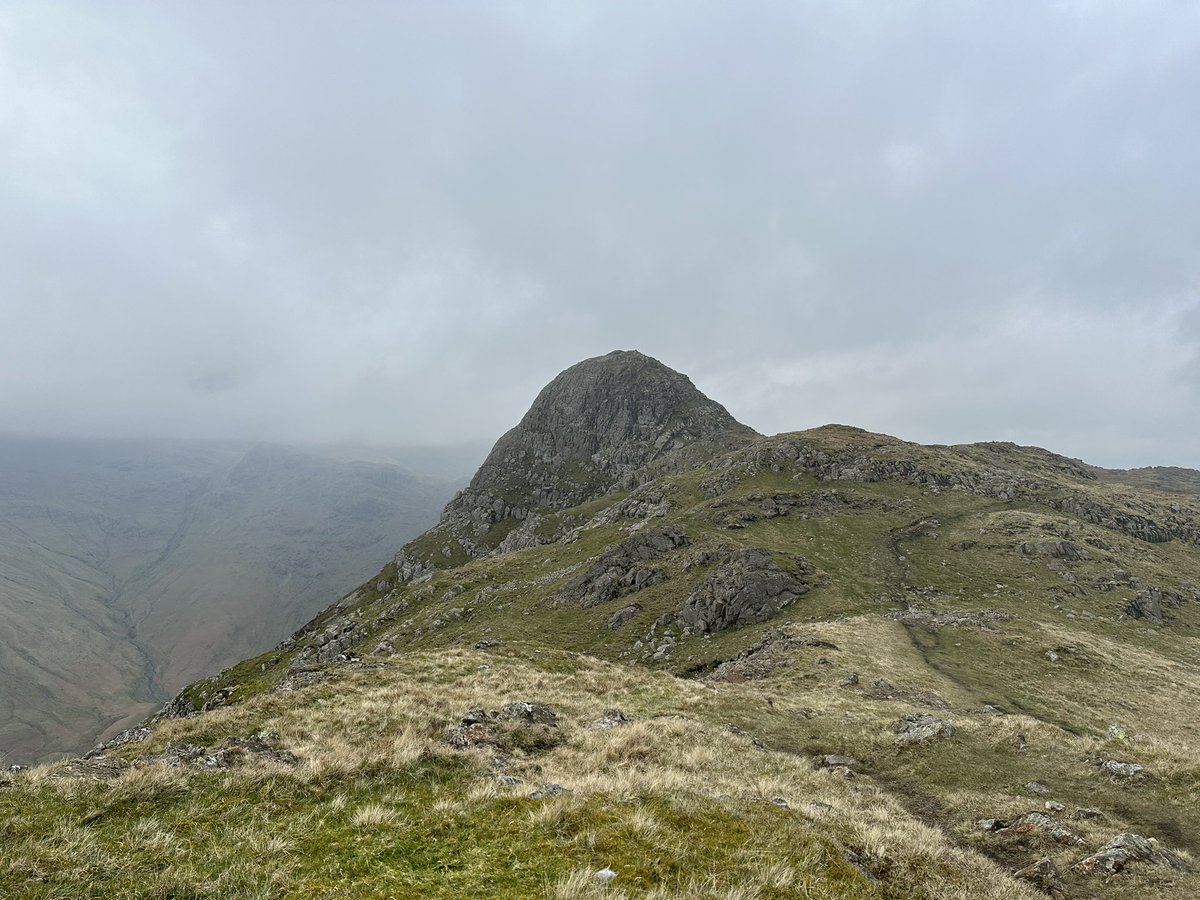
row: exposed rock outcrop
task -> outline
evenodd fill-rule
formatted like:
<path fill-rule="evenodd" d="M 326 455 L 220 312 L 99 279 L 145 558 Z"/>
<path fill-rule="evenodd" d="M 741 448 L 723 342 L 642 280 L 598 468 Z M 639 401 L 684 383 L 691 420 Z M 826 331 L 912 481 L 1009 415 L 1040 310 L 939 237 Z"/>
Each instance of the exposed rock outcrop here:
<path fill-rule="evenodd" d="M 1137 862 L 1160 865 L 1178 869 L 1183 867 L 1183 859 L 1172 851 L 1162 848 L 1156 840 L 1131 833 L 1124 833 L 1115 837 L 1097 852 L 1082 860 L 1073 867 L 1076 871 L 1085 874 L 1113 875 L 1119 873 L 1130 863 Z"/>
<path fill-rule="evenodd" d="M 464 750 L 476 747 L 491 747 L 504 750 L 516 749 L 528 752 L 534 752 L 556 746 L 564 739 L 558 729 L 558 719 L 556 711 L 546 704 L 536 701 L 516 701 L 495 710 L 478 709 L 467 712 L 454 727 L 447 732 L 445 742 L 455 749 Z"/>
<path fill-rule="evenodd" d="M 952 722 L 942 720 L 927 714 L 917 714 L 903 716 L 898 725 L 899 735 L 895 742 L 897 746 L 903 747 L 951 738 L 955 735 L 957 730 Z"/>
<path fill-rule="evenodd" d="M 1048 556 L 1058 560 L 1083 561 L 1090 560 L 1091 556 L 1084 549 L 1069 541 L 1044 541 L 1040 542 L 1022 542 L 1017 549 L 1024 555 L 1029 556 L 1041 555 Z"/>
<path fill-rule="evenodd" d="M 1058 843 L 1074 845 L 1082 845 L 1086 842 L 1078 834 L 1062 825 L 1056 820 L 1042 812 L 1031 812 L 1010 820 L 996 819 L 981 820 L 978 824 L 985 831 L 1007 832 L 1015 834 L 1039 834 Z"/>
<path fill-rule="evenodd" d="M 1174 591 L 1145 587 L 1140 587 L 1126 609 L 1126 614 L 1135 618 L 1144 619 L 1159 624 L 1165 623 L 1167 619 L 1164 609 L 1177 609 L 1185 602 L 1185 598 L 1180 594 Z"/>
<path fill-rule="evenodd" d="M 1056 896 L 1062 895 L 1058 892 L 1059 870 L 1053 859 L 1048 856 L 1014 873 L 1014 878 L 1027 882 L 1046 893 Z"/>
<path fill-rule="evenodd" d="M 679 623 L 695 632 L 713 632 L 766 621 L 807 592 L 810 586 L 798 575 L 781 568 L 767 551 L 753 548 L 735 551 L 711 573 L 682 604 L 676 615 Z M 796 557 L 795 562 L 799 571 L 808 576 L 816 570 L 802 558 Z"/>
<path fill-rule="evenodd" d="M 687 546 L 689 539 L 681 532 L 672 528 L 639 531 L 606 552 L 588 569 L 571 580 L 558 594 L 557 603 L 574 603 L 586 608 L 636 592 L 664 581 L 667 577 L 660 567 L 648 564 L 675 550 Z"/>

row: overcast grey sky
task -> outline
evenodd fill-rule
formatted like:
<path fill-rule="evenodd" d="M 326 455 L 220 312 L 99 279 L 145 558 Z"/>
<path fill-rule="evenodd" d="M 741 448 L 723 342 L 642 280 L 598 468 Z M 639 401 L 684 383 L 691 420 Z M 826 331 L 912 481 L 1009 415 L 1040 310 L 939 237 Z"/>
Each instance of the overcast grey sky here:
<path fill-rule="evenodd" d="M 638 348 L 681 370 L 746 423 L 768 433 L 840 421 L 923 441 L 1014 439 L 1112 465 L 1200 463 L 1200 5 L 1189 2 L 593 2 L 16 2 L 0 0 L 0 433 L 165 435 L 396 442 L 492 439 L 515 422 L 544 382 L 572 362 L 618 348 Z"/>

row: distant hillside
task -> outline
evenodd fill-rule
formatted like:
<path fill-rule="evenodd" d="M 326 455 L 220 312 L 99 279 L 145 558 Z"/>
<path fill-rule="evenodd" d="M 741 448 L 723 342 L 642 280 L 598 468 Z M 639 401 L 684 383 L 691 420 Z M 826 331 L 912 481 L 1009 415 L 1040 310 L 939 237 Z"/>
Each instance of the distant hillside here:
<path fill-rule="evenodd" d="M 1173 493 L 1187 494 L 1193 496 L 1200 496 L 1200 471 L 1178 467 L 1153 466 L 1126 470 L 1099 470 L 1103 479 L 1119 483 Z"/>
<path fill-rule="evenodd" d="M 457 483 L 420 477 L 394 463 L 354 461 L 349 452 L 307 451 L 272 445 L 244 446 L 198 443 L 5 439 L 0 440 L 0 753 L 23 762 L 46 754 L 81 751 L 104 731 L 140 717 L 192 679 L 279 640 L 392 553 L 396 544 L 430 526 Z"/>

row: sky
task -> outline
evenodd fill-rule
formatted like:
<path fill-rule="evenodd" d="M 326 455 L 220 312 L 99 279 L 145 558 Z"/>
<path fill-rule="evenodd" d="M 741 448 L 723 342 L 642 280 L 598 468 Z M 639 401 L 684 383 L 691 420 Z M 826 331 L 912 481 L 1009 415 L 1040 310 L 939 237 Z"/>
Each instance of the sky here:
<path fill-rule="evenodd" d="M 489 442 L 517 421 L 542 385 L 571 363 L 615 349 L 639 349 L 684 372 L 741 420 L 767 434 L 841 422 L 928 443 L 1012 439 L 1111 466 L 1200 464 L 1200 8 L 1192 2 L 666 2 L 305 2 L 0 2 L 0 433 L 387 443 Z"/>

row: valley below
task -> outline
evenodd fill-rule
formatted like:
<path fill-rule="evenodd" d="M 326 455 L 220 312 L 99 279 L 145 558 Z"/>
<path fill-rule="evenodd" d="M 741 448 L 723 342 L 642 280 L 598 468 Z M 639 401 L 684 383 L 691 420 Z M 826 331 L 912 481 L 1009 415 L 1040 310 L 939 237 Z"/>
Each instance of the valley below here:
<path fill-rule="evenodd" d="M 355 458 L 354 452 L 196 442 L 82 441 L 7 438 L 0 441 L 0 752 L 7 763 L 25 763 L 86 750 L 105 733 L 120 730 L 156 709 L 186 683 L 279 641 L 358 579 L 362 571 L 389 559 L 398 536 L 416 535 L 430 524 L 456 485 L 449 474 L 422 477 L 377 452 L 371 462 Z"/>

